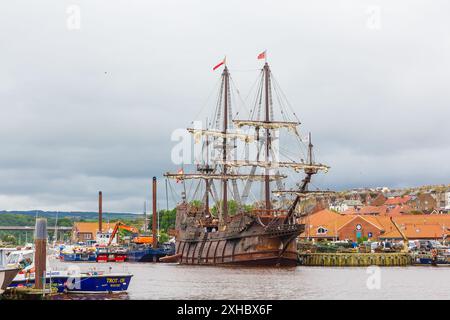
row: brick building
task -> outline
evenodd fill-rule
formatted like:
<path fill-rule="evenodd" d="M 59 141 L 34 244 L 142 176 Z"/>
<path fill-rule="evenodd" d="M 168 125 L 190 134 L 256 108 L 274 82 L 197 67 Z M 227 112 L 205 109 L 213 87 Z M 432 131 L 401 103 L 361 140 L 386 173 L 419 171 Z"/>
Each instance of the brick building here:
<path fill-rule="evenodd" d="M 427 213 L 432 212 L 433 210 L 438 208 L 438 203 L 434 197 L 431 194 L 427 193 L 422 193 L 424 194 L 419 194 L 408 202 L 408 206 L 409 204 L 415 211 L 419 211 Z"/>
<path fill-rule="evenodd" d="M 387 199 L 382 193 L 379 193 L 377 196 L 369 201 L 368 204 L 372 206 L 383 206 Z"/>
<path fill-rule="evenodd" d="M 351 215 L 340 214 L 329 210 L 323 210 L 309 216 L 303 221 L 306 225 L 305 232 L 300 235 L 301 239 L 332 240 L 350 240 L 355 241 L 359 238 L 367 238 L 376 241 L 383 239 L 402 239 L 400 235 L 391 221 L 391 216 L 361 215 L 357 214 Z M 399 214 L 392 217 L 410 239 L 443 239 L 449 236 L 450 215 L 446 214 L 411 215 L 405 214 Z"/>
<path fill-rule="evenodd" d="M 98 230 L 98 222 L 75 222 L 72 229 L 72 242 L 79 242 L 96 241 L 97 234 Z M 103 223 L 102 228 L 102 234 L 111 234 L 116 224 Z"/>

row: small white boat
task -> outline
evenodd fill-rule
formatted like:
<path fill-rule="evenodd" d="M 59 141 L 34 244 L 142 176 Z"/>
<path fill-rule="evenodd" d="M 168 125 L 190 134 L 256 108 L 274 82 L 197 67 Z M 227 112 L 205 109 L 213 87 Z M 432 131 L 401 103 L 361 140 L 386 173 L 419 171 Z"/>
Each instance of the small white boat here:
<path fill-rule="evenodd" d="M 4 291 L 11 283 L 16 276 L 20 269 L 16 268 L 7 268 L 6 265 L 6 250 L 4 250 L 0 248 L 0 293 L 1 295 Z"/>
<path fill-rule="evenodd" d="M 10 285 L 16 276 L 19 271 L 19 269 L 4 269 L 0 267 L 0 294 L 2 294 Z"/>
<path fill-rule="evenodd" d="M 34 260 L 34 250 L 28 250 L 24 249 L 26 250 L 19 250 L 11 251 L 7 257 L 6 260 L 6 267 L 9 268 L 16 269 L 14 268 L 23 269 L 32 264 Z"/>

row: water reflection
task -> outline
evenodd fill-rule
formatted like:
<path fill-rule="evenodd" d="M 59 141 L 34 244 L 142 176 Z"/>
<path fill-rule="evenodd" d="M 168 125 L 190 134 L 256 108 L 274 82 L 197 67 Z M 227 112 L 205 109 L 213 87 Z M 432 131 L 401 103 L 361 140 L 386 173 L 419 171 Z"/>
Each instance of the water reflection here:
<path fill-rule="evenodd" d="M 109 273 L 109 266 L 112 272 L 121 272 L 128 271 L 134 275 L 129 287 L 128 294 L 90 295 L 66 295 L 55 297 L 55 299 L 83 300 L 90 299 L 209 299 L 449 299 L 450 277 L 450 267 L 390 267 L 380 268 L 379 276 L 380 284 L 379 288 L 368 286 L 368 279 L 371 275 L 366 268 L 343 268 L 305 267 L 283 268 L 232 267 L 190 266 L 174 264 L 132 263 L 113 264 L 77 263 L 83 271 L 95 267 Z M 65 264 L 58 262 L 59 267 Z"/>
<path fill-rule="evenodd" d="M 62 294 L 55 295 L 51 297 L 51 300 L 130 300 L 128 293 L 100 294 L 66 294 L 62 293 Z"/>

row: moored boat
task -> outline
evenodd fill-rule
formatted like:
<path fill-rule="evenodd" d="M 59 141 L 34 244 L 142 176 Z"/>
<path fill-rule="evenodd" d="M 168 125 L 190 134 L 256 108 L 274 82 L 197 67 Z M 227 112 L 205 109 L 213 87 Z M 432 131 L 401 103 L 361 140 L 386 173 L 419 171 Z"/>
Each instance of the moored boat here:
<path fill-rule="evenodd" d="M 70 262 L 95 262 L 97 257 L 95 253 L 84 253 L 78 252 L 80 253 L 61 253 L 59 257 L 61 261 Z"/>
<path fill-rule="evenodd" d="M 234 94 L 230 88 L 234 86 L 225 60 L 213 69 L 224 66 L 215 109 L 204 125 L 199 123 L 186 130 L 192 134 L 198 150 L 191 163 L 196 165 L 196 172 L 185 173 L 183 167 L 176 173 L 167 172 L 164 176 L 182 183 L 181 200 L 176 207 L 176 251 L 174 256 L 181 264 L 202 265 L 244 265 L 295 266 L 297 262 L 296 238 L 306 229 L 303 220 L 309 212 L 299 204 L 308 200 L 322 197 L 331 192 L 308 189 L 312 177 L 321 171 L 327 172 L 329 167 L 315 161 L 310 133 L 307 138 L 300 135 L 300 122 L 275 80 L 266 60 L 260 73 L 254 103 L 247 117 L 238 120 L 239 111 L 231 108 Z M 294 172 L 302 174 L 303 178 L 287 185 L 283 181 Z M 192 190 L 186 190 L 186 180 L 191 181 Z M 265 52 L 257 57 L 265 60 Z M 214 201 L 211 209 L 210 198 Z"/>
<path fill-rule="evenodd" d="M 416 254 L 414 258 L 415 264 L 418 265 L 435 265 L 450 266 L 450 256 L 448 253 L 440 252 L 439 254 L 435 253 L 423 254 Z"/>
<path fill-rule="evenodd" d="M 133 275 L 125 273 L 106 273 L 100 272 L 72 273 L 69 271 L 54 271 L 46 273 L 46 284 L 50 286 L 60 293 L 113 293 L 126 292 L 130 283 L 131 279 Z M 32 287 L 35 281 L 35 277 L 34 273 L 24 273 L 16 276 L 9 286 L 10 288 L 21 287 Z"/>
<path fill-rule="evenodd" d="M 103 248 L 97 248 L 97 254 L 96 261 L 101 263 L 104 262 L 123 262 L 127 259 L 127 254 L 125 250 L 123 249 L 113 249 L 105 247 Z"/>
<path fill-rule="evenodd" d="M 60 249 L 59 260 L 67 262 L 95 262 L 97 257 L 96 248 L 91 247 L 77 246 L 69 246 L 65 247 L 61 247 Z"/>
<path fill-rule="evenodd" d="M 34 256 L 34 250 L 32 249 L 25 249 L 21 250 L 16 250 L 9 252 L 9 253 L 6 259 L 6 266 L 7 268 L 16 269 L 23 269 L 28 267 L 33 264 Z"/>
<path fill-rule="evenodd" d="M 19 269 L 17 268 L 7 268 L 5 267 L 6 263 L 6 256 L 4 250 L 0 249 L 0 294 L 2 294 L 10 284 L 19 271 Z"/>
<path fill-rule="evenodd" d="M 175 253 L 175 248 L 173 244 L 162 244 L 157 249 L 147 245 L 130 247 L 127 251 L 127 256 L 126 261 L 131 262 L 159 262 L 160 258 L 172 255 Z"/>
<path fill-rule="evenodd" d="M 0 267 L 0 293 L 1 295 L 11 283 L 19 271 L 19 269 L 5 269 Z"/>

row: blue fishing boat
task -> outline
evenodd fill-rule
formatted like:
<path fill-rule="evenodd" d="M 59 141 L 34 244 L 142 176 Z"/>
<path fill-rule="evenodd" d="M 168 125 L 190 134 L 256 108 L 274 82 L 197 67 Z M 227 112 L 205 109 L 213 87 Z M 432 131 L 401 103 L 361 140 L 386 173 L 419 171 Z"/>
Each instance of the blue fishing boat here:
<path fill-rule="evenodd" d="M 432 254 L 419 254 L 415 256 L 415 264 L 418 265 L 450 265 L 450 256 L 447 252 L 447 254 L 441 254 L 433 256 Z"/>
<path fill-rule="evenodd" d="M 115 293 L 126 292 L 130 283 L 132 276 L 131 274 L 119 273 L 109 273 L 95 272 L 72 274 L 66 271 L 55 271 L 46 273 L 46 283 L 57 290 L 60 293 Z M 19 287 L 30 287 L 34 286 L 35 277 L 34 274 L 21 274 L 17 275 L 9 286 L 10 288 Z"/>
<path fill-rule="evenodd" d="M 59 255 L 61 261 L 70 262 L 96 262 L 97 256 L 95 252 L 91 252 L 87 253 L 83 252 L 84 253 L 60 253 L 60 257 Z"/>
<path fill-rule="evenodd" d="M 96 248 L 92 247 L 78 246 L 74 245 L 66 246 L 63 245 L 59 247 L 59 260 L 67 262 L 95 262 L 97 257 Z"/>
<path fill-rule="evenodd" d="M 127 252 L 127 256 L 126 261 L 133 262 L 158 262 L 161 257 L 169 256 L 175 254 L 175 248 L 174 244 L 168 243 L 164 243 L 159 247 L 155 249 L 150 246 L 137 246 L 129 248 Z"/>

